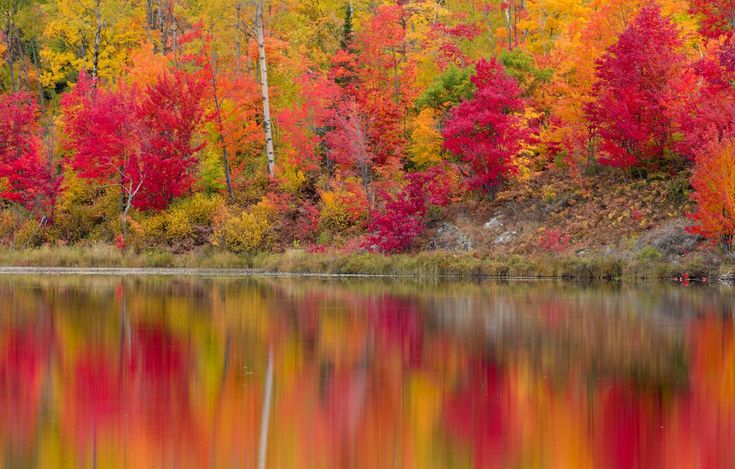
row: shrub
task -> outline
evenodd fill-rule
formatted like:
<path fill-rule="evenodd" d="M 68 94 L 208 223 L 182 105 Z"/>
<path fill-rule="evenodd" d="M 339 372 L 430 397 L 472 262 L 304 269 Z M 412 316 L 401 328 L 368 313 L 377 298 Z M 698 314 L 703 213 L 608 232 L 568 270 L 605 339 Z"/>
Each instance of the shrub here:
<path fill-rule="evenodd" d="M 12 241 L 15 230 L 18 223 L 18 218 L 16 212 L 9 210 L 0 211 L 0 241 L 1 241 L 6 243 Z"/>
<path fill-rule="evenodd" d="M 14 245 L 19 248 L 34 247 L 40 245 L 42 238 L 42 228 L 37 220 L 31 218 L 27 220 L 20 225 L 15 233 Z"/>
<path fill-rule="evenodd" d="M 637 257 L 638 261 L 645 263 L 655 263 L 660 261 L 663 256 L 661 252 L 656 248 L 652 246 L 647 246 L 640 251 Z"/>
<path fill-rule="evenodd" d="M 221 242 L 228 250 L 239 253 L 254 253 L 268 250 L 272 242 L 274 208 L 266 201 L 262 201 L 237 216 L 229 216 L 215 232 L 215 238 L 217 242 Z"/>
<path fill-rule="evenodd" d="M 371 233 L 367 237 L 365 241 L 365 247 L 372 251 L 387 253 L 394 253 L 403 251 L 410 247 L 416 238 L 423 232 L 427 207 L 427 203 L 425 191 L 426 179 L 420 174 L 412 174 L 408 176 L 409 182 L 399 193 L 394 196 L 384 193 L 383 196 L 386 201 L 382 210 L 373 213 L 370 228 Z"/>
<path fill-rule="evenodd" d="M 293 165 L 284 162 L 281 169 L 278 180 L 280 188 L 285 192 L 289 194 L 297 194 L 303 189 L 307 182 L 307 178 L 303 171 Z"/>
<path fill-rule="evenodd" d="M 223 199 L 219 196 L 208 197 L 201 194 L 196 194 L 191 197 L 177 201 L 165 211 L 143 216 L 138 223 L 131 221 L 130 225 L 136 242 L 139 247 L 154 245 L 179 243 L 189 241 L 195 244 L 203 244 L 207 239 L 200 234 L 211 232 L 211 228 L 218 212 L 224 205 Z"/>
<path fill-rule="evenodd" d="M 539 246 L 545 251 L 558 253 L 563 251 L 569 246 L 570 240 L 570 236 L 563 233 L 561 229 L 557 228 L 552 228 L 544 231 L 539 240 Z"/>
<path fill-rule="evenodd" d="M 355 190 L 350 190 L 348 188 L 331 191 L 326 191 L 321 193 L 322 207 L 319 217 L 319 227 L 323 230 L 327 230 L 331 232 L 338 233 L 345 231 L 353 227 L 361 227 L 366 222 L 367 216 L 367 204 L 363 194 Z"/>
<path fill-rule="evenodd" d="M 53 228 L 52 226 L 53 236 L 66 242 L 73 243 L 83 240 L 111 241 L 119 230 L 119 222 L 120 199 L 119 192 L 111 187 L 100 187 L 89 184 L 83 180 L 78 178 L 70 171 L 66 171 L 63 189 L 56 201 L 56 207 Z"/>
<path fill-rule="evenodd" d="M 183 240 L 191 238 L 194 232 L 192 221 L 187 212 L 183 209 L 179 207 L 168 212 L 165 217 L 165 237 L 167 241 L 172 241 Z"/>

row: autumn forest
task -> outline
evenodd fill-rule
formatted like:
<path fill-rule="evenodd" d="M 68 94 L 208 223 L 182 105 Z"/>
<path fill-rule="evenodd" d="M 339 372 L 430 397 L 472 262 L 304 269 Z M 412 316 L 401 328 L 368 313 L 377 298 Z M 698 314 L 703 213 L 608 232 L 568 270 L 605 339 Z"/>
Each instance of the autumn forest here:
<path fill-rule="evenodd" d="M 674 219 L 688 219 L 686 232 L 723 253 L 732 247 L 735 228 L 735 1 L 725 0 L 0 0 L 0 243 L 11 249 L 103 243 L 122 251 L 158 248 L 179 252 L 210 248 L 236 253 L 280 252 L 297 249 L 312 253 L 411 252 L 444 247 L 437 237 L 460 239 L 463 250 L 473 247 L 557 253 L 634 240 Z M 513 216 L 529 220 L 522 228 L 508 228 Z M 484 224 L 488 230 L 476 236 L 465 232 Z M 492 237 L 486 233 L 503 222 L 507 227 Z M 500 209 L 512 214 L 499 222 Z"/>

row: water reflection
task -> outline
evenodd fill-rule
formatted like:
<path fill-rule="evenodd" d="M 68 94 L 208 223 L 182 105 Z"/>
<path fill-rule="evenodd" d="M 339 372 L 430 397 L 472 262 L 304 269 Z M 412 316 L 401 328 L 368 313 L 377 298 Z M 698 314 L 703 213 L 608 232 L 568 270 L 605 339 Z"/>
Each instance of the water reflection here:
<path fill-rule="evenodd" d="M 730 289 L 589 287 L 546 283 L 411 285 L 406 283 L 277 279 L 169 279 L 161 278 L 8 277 L 0 279 L 0 455 L 1 467 L 131 467 L 418 468 L 475 467 L 714 468 L 735 466 L 735 365 L 734 293 Z"/>

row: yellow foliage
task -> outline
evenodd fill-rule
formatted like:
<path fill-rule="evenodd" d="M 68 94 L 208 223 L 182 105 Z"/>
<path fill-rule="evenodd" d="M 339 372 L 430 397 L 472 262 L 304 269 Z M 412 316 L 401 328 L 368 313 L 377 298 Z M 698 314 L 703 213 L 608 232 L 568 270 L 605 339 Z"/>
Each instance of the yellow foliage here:
<path fill-rule="evenodd" d="M 443 142 L 443 138 L 439 130 L 437 120 L 437 115 L 435 110 L 428 108 L 420 112 L 415 121 L 415 127 L 412 133 L 411 158 L 418 166 L 430 166 L 441 162 L 441 151 Z"/>
<path fill-rule="evenodd" d="M 41 239 L 40 234 L 41 234 L 39 222 L 31 218 L 22 223 L 15 232 L 14 243 L 17 248 L 34 247 Z"/>
<path fill-rule="evenodd" d="M 307 181 L 307 178 L 303 171 L 292 165 L 286 162 L 281 165 L 279 177 L 279 185 L 283 191 L 292 194 L 296 194 L 303 188 Z"/>
<path fill-rule="evenodd" d="M 326 193 L 322 195 L 324 201 L 324 205 L 320 213 L 319 223 L 321 228 L 336 232 L 342 231 L 350 227 L 350 215 L 344 206 L 338 203 L 335 203 L 334 193 Z"/>
<path fill-rule="evenodd" d="M 265 251 L 269 248 L 273 237 L 273 219 L 275 215 L 275 208 L 267 201 L 262 201 L 237 215 L 227 217 L 222 225 L 216 228 L 214 238 L 216 244 L 222 243 L 230 251 L 241 253 L 253 253 Z"/>
<path fill-rule="evenodd" d="M 49 47 L 41 48 L 41 57 L 48 68 L 40 78 L 43 85 L 50 88 L 73 78 L 80 70 L 93 70 L 95 37 L 98 23 L 95 15 L 96 5 L 90 0 L 54 0 L 44 7 L 49 19 L 43 35 L 48 39 Z M 101 26 L 98 67 L 100 78 L 113 80 L 120 76 L 127 62 L 129 51 L 138 47 L 144 40 L 143 11 L 132 4 L 113 0 L 102 0 L 98 8 Z"/>
<path fill-rule="evenodd" d="M 119 192 L 110 187 L 100 187 L 76 176 L 70 168 L 66 168 L 63 186 L 56 200 L 55 221 L 52 230 L 57 238 L 72 242 L 87 238 L 98 240 L 110 240 L 114 233 L 119 232 L 120 212 Z"/>
<path fill-rule="evenodd" d="M 322 208 L 320 213 L 319 224 L 321 229 L 336 233 L 344 231 L 352 227 L 362 224 L 365 220 L 365 212 L 362 201 L 359 196 L 350 191 L 340 190 L 326 191 L 321 193 L 322 203 Z"/>
<path fill-rule="evenodd" d="M 134 242 L 145 245 L 158 244 L 162 242 L 174 243 L 188 240 L 196 241 L 196 228 L 212 226 L 218 212 L 225 205 L 223 200 L 220 196 L 208 197 L 202 194 L 196 194 L 189 198 L 180 200 L 165 211 L 141 218 L 136 222 L 131 222 L 131 230 L 134 235 Z"/>

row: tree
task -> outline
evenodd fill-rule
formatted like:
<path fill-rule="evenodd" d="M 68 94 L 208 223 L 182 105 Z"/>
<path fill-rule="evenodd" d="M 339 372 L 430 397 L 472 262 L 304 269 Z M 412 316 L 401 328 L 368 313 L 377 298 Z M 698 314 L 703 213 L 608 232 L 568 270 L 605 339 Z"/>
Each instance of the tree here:
<path fill-rule="evenodd" d="M 735 43 L 731 40 L 723 44 L 715 40 L 713 46 L 709 47 L 704 57 L 686 69 L 678 79 L 672 82 L 668 107 L 677 137 L 676 146 L 677 152 L 692 159 L 696 158 L 704 151 L 708 151 L 710 144 L 718 143 L 732 136 L 735 132 L 735 94 L 731 83 L 735 76 L 735 64 L 732 60 L 735 56 Z"/>
<path fill-rule="evenodd" d="M 354 56 L 355 62 L 354 69 L 356 76 L 346 87 L 346 95 L 354 100 L 363 116 L 369 116 L 369 124 L 365 129 L 370 152 L 375 156 L 375 162 L 382 166 L 395 164 L 403 157 L 408 133 L 406 119 L 413 106 L 418 94 L 414 78 L 415 62 L 409 55 L 409 44 L 407 38 L 407 29 L 411 11 L 402 5 L 385 5 L 378 8 L 363 29 L 357 36 L 355 47 L 360 53 Z"/>
<path fill-rule="evenodd" d="M 38 110 L 36 104 L 27 93 L 21 92 L 7 95 L 0 95 L 0 199 L 16 203 L 30 210 L 40 211 L 51 207 L 56 188 L 48 166 L 39 155 L 39 130 L 36 118 Z"/>
<path fill-rule="evenodd" d="M 200 147 L 193 144 L 195 132 L 203 116 L 202 101 L 205 84 L 200 78 L 177 70 L 170 74 L 161 75 L 156 83 L 147 87 L 138 106 L 138 117 L 144 130 L 142 157 L 146 164 L 146 170 L 155 176 L 146 179 L 143 184 L 141 193 L 135 204 L 136 208 L 161 210 L 165 208 L 176 198 L 185 194 L 194 182 L 193 170 L 197 162 L 196 154 Z"/>
<path fill-rule="evenodd" d="M 477 90 L 471 99 L 463 102 L 453 109 L 443 131 L 445 141 L 444 146 L 458 158 L 459 166 L 471 188 L 480 190 L 492 195 L 494 191 L 507 175 L 515 171 L 514 157 L 518 154 L 529 135 L 529 131 L 522 116 L 525 106 L 521 90 L 516 81 L 506 74 L 502 66 L 494 59 L 487 61 L 483 59 L 476 64 L 476 73 L 471 79 Z"/>
<path fill-rule="evenodd" d="M 329 180 L 334 174 L 334 161 L 329 154 L 327 140 L 327 136 L 334 128 L 337 110 L 343 98 L 343 90 L 335 81 L 315 72 L 310 72 L 302 75 L 293 81 L 299 86 L 299 94 L 300 100 L 278 114 L 278 120 L 282 135 L 280 142 L 280 152 L 285 163 L 302 172 L 317 175 L 321 169 Z"/>
<path fill-rule="evenodd" d="M 68 138 L 67 144 L 73 152 L 71 166 L 80 177 L 98 182 L 104 185 L 117 187 L 120 192 L 120 217 L 122 233 L 125 237 L 127 216 L 146 179 L 150 174 L 147 166 L 141 155 L 143 130 L 138 115 L 135 91 L 121 86 L 114 92 L 102 88 L 96 89 L 95 81 L 82 74 L 73 92 L 64 96 L 62 102 L 65 131 Z"/>
<path fill-rule="evenodd" d="M 141 90 L 121 84 L 113 91 L 94 86 L 94 81 L 82 74 L 74 90 L 61 100 L 68 147 L 73 151 L 71 165 L 80 177 L 118 188 L 120 192 L 121 231 L 125 237 L 129 210 L 134 207 L 144 209 L 163 209 L 176 197 L 186 192 L 194 181 L 191 171 L 197 161 L 194 155 L 196 148 L 192 146 L 192 136 L 201 118 L 201 100 L 204 84 L 177 70 L 173 76 L 162 76 L 157 83 Z"/>
<path fill-rule="evenodd" d="M 369 138 L 369 130 L 372 123 L 370 118 L 361 112 L 356 102 L 352 100 L 342 104 L 334 117 L 334 130 L 328 134 L 327 140 L 330 151 L 330 158 L 340 167 L 348 171 L 353 172 L 360 178 L 368 203 L 373 206 L 375 199 L 373 191 L 373 183 L 376 175 L 375 166 L 378 162 L 378 157 L 371 149 Z"/>
<path fill-rule="evenodd" d="M 19 84 L 20 80 L 17 75 L 16 66 L 16 62 L 23 53 L 21 38 L 21 32 L 17 23 L 17 18 L 21 9 L 29 2 L 26 0 L 0 0 L 0 7 L 0 36 L 4 41 L 4 57 L 8 67 L 10 82 L 10 89 L 14 91 L 20 88 Z"/>
<path fill-rule="evenodd" d="M 256 0 L 256 8 L 255 27 L 258 47 L 259 59 L 260 80 L 262 93 L 263 109 L 263 124 L 265 135 L 266 155 L 268 166 L 268 170 L 271 177 L 275 176 L 275 154 L 273 140 L 273 126 L 271 117 L 269 84 L 268 79 L 267 62 L 265 45 L 264 4 L 264 0 Z"/>
<path fill-rule="evenodd" d="M 730 250 L 735 238 L 735 139 L 729 138 L 721 143 L 710 147 L 709 151 L 699 156 L 692 174 L 693 198 L 698 204 L 696 211 L 692 217 L 699 223 L 691 229 L 696 233 L 700 234 L 712 240 L 720 241 Z"/>
<path fill-rule="evenodd" d="M 634 21 L 596 63 L 596 82 L 593 88 L 594 101 L 587 106 L 586 114 L 601 142 L 601 162 L 615 167 L 656 166 L 663 162 L 664 152 L 671 149 L 672 139 L 672 123 L 666 112 L 666 94 L 671 82 L 680 75 L 685 64 L 685 57 L 679 50 L 681 42 L 677 28 L 667 19 L 663 17 L 658 6 L 652 5 L 642 9 Z"/>
<path fill-rule="evenodd" d="M 700 31 L 705 35 L 709 37 L 718 37 L 722 35 L 730 35 L 735 27 L 735 0 L 691 0 L 691 11 L 702 18 L 701 21 Z"/>
<path fill-rule="evenodd" d="M 121 2 L 114 0 L 53 0 L 46 6 L 50 19 L 46 26 L 44 34 L 48 40 L 48 46 L 41 51 L 42 58 L 48 63 L 48 67 L 41 80 L 45 87 L 53 87 L 59 84 L 66 85 L 66 81 L 73 81 L 82 70 L 94 77 L 113 80 L 119 76 L 127 60 L 129 51 L 144 42 L 144 33 L 138 26 L 133 2 Z"/>
<path fill-rule="evenodd" d="M 417 107 L 422 110 L 428 108 L 432 109 L 438 112 L 442 119 L 448 115 L 451 109 L 464 100 L 471 98 L 476 91 L 471 79 L 474 72 L 474 67 L 470 67 L 462 69 L 455 66 L 449 66 L 443 73 L 437 76 L 434 80 L 426 89 L 416 102 Z"/>

